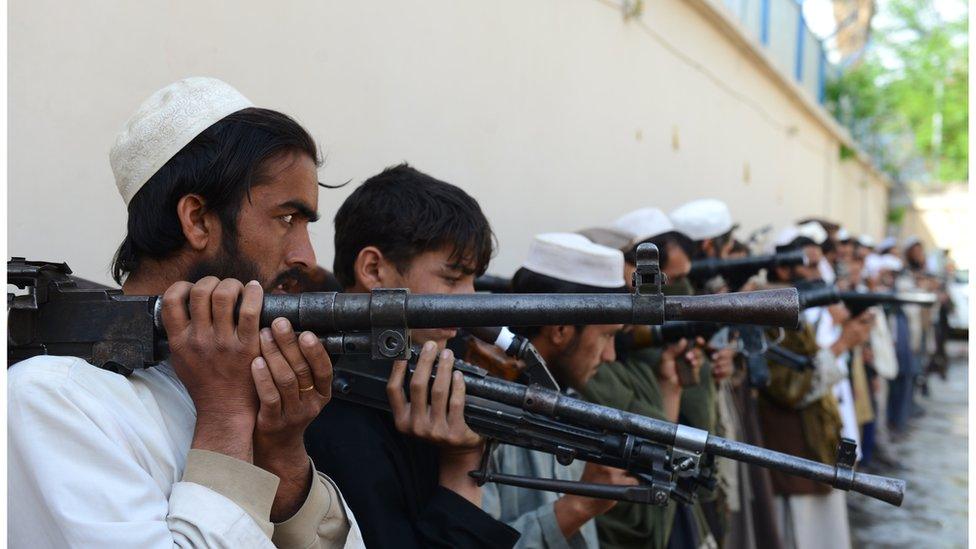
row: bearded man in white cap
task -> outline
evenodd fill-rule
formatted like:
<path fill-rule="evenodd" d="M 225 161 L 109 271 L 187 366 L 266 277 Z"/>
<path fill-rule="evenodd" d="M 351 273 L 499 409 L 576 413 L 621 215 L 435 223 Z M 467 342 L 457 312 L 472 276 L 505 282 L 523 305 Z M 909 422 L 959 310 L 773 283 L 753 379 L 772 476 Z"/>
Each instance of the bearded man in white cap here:
<path fill-rule="evenodd" d="M 307 226 L 318 218 L 317 148 L 309 133 L 287 115 L 256 107 L 235 89 L 217 79 L 199 77 L 183 79 L 151 95 L 125 125 L 109 154 L 117 185 L 128 208 L 128 232 L 114 259 L 113 273 L 126 295 L 162 295 L 162 312 L 171 355 L 163 364 L 123 377 L 73 357 L 40 356 L 17 364 L 8 371 L 9 455 L 10 543 L 22 547 L 217 547 L 326 547 L 361 546 L 357 527 L 332 480 L 316 471 L 303 447 L 302 431 L 330 399 L 332 366 L 320 342 L 309 332 L 298 337 L 284 318 L 259 331 L 258 319 L 264 291 L 278 290 L 298 272 L 316 265 Z"/>
<path fill-rule="evenodd" d="M 734 243 L 731 234 L 735 227 L 727 207 L 719 201 L 709 199 L 690 203 L 675 211 L 685 230 L 674 224 L 674 213 L 671 217 L 654 208 L 644 208 L 627 213 L 614 222 L 616 227 L 629 229 L 635 236 L 637 245 L 643 241 L 652 242 L 662 249 L 662 266 L 668 276 L 669 291 L 679 294 L 693 294 L 695 290 L 686 275 L 691 266 L 690 258 L 707 256 L 717 251 L 722 257 L 727 256 Z M 728 345 L 721 348 L 712 348 L 700 341 L 695 350 L 707 353 L 708 360 L 703 357 L 699 382 L 683 389 L 680 401 L 681 421 L 713 432 L 718 424 L 724 437 L 741 440 L 742 427 L 738 416 L 732 409 L 734 401 L 732 379 L 737 352 L 734 346 Z M 703 510 L 695 516 L 708 516 L 709 522 L 701 524 L 701 533 L 708 532 L 720 542 L 725 538 L 725 527 L 736 524 L 737 512 L 742 508 L 738 503 L 739 472 L 735 462 L 717 460 L 716 465 L 720 492 L 717 496 L 707 495 L 698 499 L 695 504 Z M 687 235 L 684 231 L 690 231 L 694 238 Z"/>
<path fill-rule="evenodd" d="M 568 494 L 564 495 L 491 483 L 484 486 L 483 508 L 522 533 L 517 547 L 599 547 L 594 518 L 613 508 L 617 501 Z M 514 293 L 602 293 L 627 291 L 621 275 L 623 268 L 623 254 L 618 250 L 595 244 L 579 234 L 565 233 L 546 233 L 534 237 L 525 261 L 511 280 Z M 589 326 L 553 325 L 539 327 L 511 329 L 529 338 L 549 367 L 553 375 L 565 392 L 574 393 L 584 387 L 595 374 L 602 363 L 615 360 L 614 337 L 622 325 L 597 325 Z M 607 484 L 637 485 L 637 480 L 622 470 L 577 460 L 567 466 L 559 465 L 554 455 L 502 444 L 492 455 L 493 469 L 499 473 Z"/>
<path fill-rule="evenodd" d="M 643 327 L 627 327 L 618 339 L 616 348 L 617 360 L 603 365 L 581 392 L 589 401 L 672 422 L 678 421 L 686 386 L 697 386 L 705 376 L 711 384 L 709 372 L 701 373 L 702 357 L 694 342 L 683 339 L 671 345 L 644 347 L 633 344 L 640 338 L 638 333 Z M 663 507 L 622 502 L 596 519 L 601 546 L 609 549 L 639 546 L 663 548 L 670 544 L 698 546 L 711 535 L 695 503 L 691 506 L 670 503 Z M 661 289 L 665 294 L 680 295 L 693 293 L 687 277 L 693 243 L 684 235 L 676 231 L 667 215 L 657 208 L 642 208 L 625 214 L 613 222 L 613 230 L 629 235 L 629 242 L 624 245 L 624 278 L 631 284 L 636 265 L 636 247 L 645 242 L 654 243 L 659 251 L 659 265 L 667 280 Z M 601 243 L 614 241 L 599 233 L 588 231 L 590 238 L 601 238 Z"/>

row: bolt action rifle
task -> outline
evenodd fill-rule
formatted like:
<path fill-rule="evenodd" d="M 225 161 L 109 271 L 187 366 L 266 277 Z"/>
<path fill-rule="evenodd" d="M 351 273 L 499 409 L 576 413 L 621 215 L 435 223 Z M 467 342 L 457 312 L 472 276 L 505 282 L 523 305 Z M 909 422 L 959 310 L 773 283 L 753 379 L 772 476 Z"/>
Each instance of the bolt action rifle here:
<path fill-rule="evenodd" d="M 753 276 L 763 269 L 770 270 L 779 267 L 806 265 L 808 260 L 803 250 L 793 250 L 774 254 L 736 258 L 709 258 L 696 260 L 692 262 L 688 277 L 696 286 L 701 286 L 707 281 L 717 276 L 722 276 L 733 290 L 739 288 Z"/>
<path fill-rule="evenodd" d="M 937 303 L 937 295 L 929 292 L 871 292 L 843 291 L 834 286 L 821 283 L 819 284 L 810 284 L 798 289 L 800 305 L 803 309 L 840 303 L 844 303 L 853 318 L 858 316 L 870 307 L 877 305 L 914 305 L 929 307 Z"/>
<path fill-rule="evenodd" d="M 586 402 L 536 384 L 525 385 L 489 376 L 485 370 L 457 360 L 455 368 L 464 374 L 467 394 L 464 416 L 471 427 L 489 440 L 481 468 L 470 473 L 477 480 L 580 495 L 664 505 L 671 497 L 686 502 L 691 494 L 680 486 L 683 481 L 695 481 L 705 460 L 717 455 L 771 468 L 900 505 L 904 492 L 904 481 L 854 471 L 854 442 L 842 441 L 836 467 L 714 436 L 705 431 Z M 418 295 L 399 289 L 379 289 L 367 294 L 312 293 L 264 296 L 260 325 L 267 326 L 277 317 L 287 317 L 296 329 L 317 332 L 330 355 L 364 354 L 379 360 L 339 362 L 334 371 L 333 396 L 375 408 L 389 410 L 386 390 L 391 358 L 412 360 L 415 350 L 408 336 L 411 328 L 542 325 L 551 324 L 659 324 L 668 319 L 702 319 L 793 327 L 798 324 L 798 303 L 795 288 L 710 296 L 662 296 L 656 248 L 641 246 L 633 294 Z M 25 295 L 8 295 L 8 366 L 33 356 L 48 354 L 81 357 L 94 365 L 124 374 L 160 363 L 168 354 L 158 296 L 129 296 L 117 290 L 78 289 L 66 264 L 29 262 L 17 257 L 8 263 L 8 282 L 28 291 Z M 496 474 L 488 469 L 488 454 L 495 443 L 511 444 L 553 454 L 563 464 L 579 459 L 627 469 L 643 481 L 639 486 L 615 486 Z"/>

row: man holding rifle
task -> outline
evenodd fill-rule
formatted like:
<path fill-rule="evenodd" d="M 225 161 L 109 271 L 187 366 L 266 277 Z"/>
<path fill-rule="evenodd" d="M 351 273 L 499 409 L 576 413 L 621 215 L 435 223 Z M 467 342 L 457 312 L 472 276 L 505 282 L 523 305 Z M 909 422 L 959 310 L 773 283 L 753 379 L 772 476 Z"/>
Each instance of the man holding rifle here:
<path fill-rule="evenodd" d="M 673 422 L 678 421 L 683 392 L 686 386 L 698 383 L 702 363 L 700 353 L 690 348 L 694 343 L 684 339 L 674 344 L 638 349 L 626 348 L 623 337 L 616 351 L 617 360 L 601 366 L 592 379 L 581 391 L 590 401 Z M 663 548 L 674 542 L 678 547 L 683 543 L 696 546 L 709 535 L 705 524 L 688 506 L 670 503 L 663 508 L 623 502 L 596 519 L 601 546 L 610 548 L 644 546 Z M 665 213 L 655 208 L 643 208 L 622 216 L 614 224 L 616 229 L 629 235 L 630 240 L 625 246 L 624 279 L 631 285 L 636 267 L 636 248 L 640 243 L 649 242 L 658 246 L 661 270 L 668 282 L 662 289 L 663 293 L 678 295 L 691 293 L 691 287 L 686 277 L 690 264 L 691 241 L 684 235 L 676 231 Z"/>
<path fill-rule="evenodd" d="M 11 500 L 9 542 L 20 547 L 117 546 L 337 547 L 362 545 L 356 524 L 331 479 L 317 472 L 302 445 L 302 431 L 331 398 L 331 362 L 316 338 L 304 333 L 300 340 L 283 318 L 270 329 L 259 330 L 257 317 L 264 292 L 277 290 L 299 270 L 316 264 L 307 225 L 318 217 L 317 148 L 309 134 L 290 117 L 255 107 L 235 89 L 216 79 L 198 77 L 181 80 L 153 94 L 126 123 L 110 154 L 119 191 L 128 207 L 128 233 L 115 258 L 114 273 L 127 295 L 163 295 L 162 310 L 171 352 L 169 361 L 124 377 L 71 357 L 41 356 L 22 362 L 9 369 L 9 492 Z"/>
<path fill-rule="evenodd" d="M 558 547 L 595 548 L 599 546 L 594 518 L 613 508 L 616 501 L 568 494 L 564 495 L 497 484 L 485 485 L 484 508 L 521 532 L 519 547 L 554 548 Z M 517 293 L 601 293 L 627 292 L 621 275 L 623 268 L 623 255 L 620 251 L 596 244 L 577 234 L 549 233 L 535 236 L 526 259 L 512 279 L 512 292 Z M 563 391 L 571 395 L 582 389 L 596 373 L 601 364 L 615 360 L 614 337 L 622 325 L 595 325 L 591 326 L 552 325 L 539 327 L 511 329 L 530 340 L 547 364 Z M 558 464 L 555 455 L 502 444 L 492 454 L 493 470 L 506 474 L 633 486 L 638 480 L 619 469 L 578 460 L 567 466 Z"/>
<path fill-rule="evenodd" d="M 797 371 L 770 360 L 770 384 L 760 392 L 760 418 L 766 447 L 795 454 L 833 465 L 844 424 L 835 389 L 837 383 L 848 383 L 842 360 L 850 349 L 867 341 L 873 318 L 869 312 L 852 319 L 842 305 L 806 310 L 804 323 L 799 331 L 787 331 L 782 344 L 787 349 L 813 358 L 816 369 Z M 785 543 L 797 547 L 841 547 L 850 545 L 845 499 L 843 495 L 819 483 L 771 471 L 778 510 L 777 517 Z M 775 268 L 768 276 L 773 285 L 799 285 L 820 279 L 819 263 L 822 257 L 821 243 L 826 239 L 826 232 L 814 222 L 785 229 L 776 238 L 776 252 L 802 248 L 808 255 L 808 265 Z M 827 329 L 826 322 L 836 322 L 839 329 L 835 331 Z M 856 439 L 857 433 L 847 429 L 845 436 Z M 849 390 L 841 396 L 851 399 Z"/>
<path fill-rule="evenodd" d="M 406 363 L 395 363 L 386 389 L 393 414 L 344 401 L 332 402 L 309 427 L 305 440 L 312 458 L 333 477 L 347 496 L 369 547 L 502 547 L 514 545 L 519 533 L 481 510 L 482 490 L 467 474 L 479 465 L 484 441 L 468 427 L 463 416 L 464 383 L 459 372 L 452 373 L 454 355 L 443 347 L 456 329 L 414 330 L 411 335 L 417 342 L 426 342 L 409 385 L 409 400 L 403 391 Z M 335 217 L 335 275 L 348 293 L 364 293 L 376 288 L 406 288 L 415 293 L 472 294 L 474 278 L 485 271 L 493 249 L 493 233 L 477 202 L 461 189 L 404 165 L 389 168 L 362 183 L 344 202 Z M 367 357 L 342 357 L 343 361 L 373 362 Z M 389 362 L 374 361 L 378 369 L 390 371 Z M 431 374 L 436 372 L 436 380 L 429 389 Z"/>

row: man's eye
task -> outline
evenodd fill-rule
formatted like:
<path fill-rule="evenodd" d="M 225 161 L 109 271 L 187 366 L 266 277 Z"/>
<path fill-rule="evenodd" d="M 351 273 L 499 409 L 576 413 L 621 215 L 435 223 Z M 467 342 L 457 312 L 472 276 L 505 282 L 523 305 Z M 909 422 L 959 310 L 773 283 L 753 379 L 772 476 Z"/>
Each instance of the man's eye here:
<path fill-rule="evenodd" d="M 291 226 L 294 215 L 292 214 L 286 214 L 288 215 L 279 216 L 279 220 L 280 219 L 285 223 Z"/>

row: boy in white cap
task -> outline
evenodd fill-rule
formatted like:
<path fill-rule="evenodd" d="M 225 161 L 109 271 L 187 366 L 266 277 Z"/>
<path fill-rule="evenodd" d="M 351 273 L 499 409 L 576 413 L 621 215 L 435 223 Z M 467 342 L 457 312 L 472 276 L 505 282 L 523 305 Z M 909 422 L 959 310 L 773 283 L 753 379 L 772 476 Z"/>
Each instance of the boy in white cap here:
<path fill-rule="evenodd" d="M 594 519 L 616 505 L 615 501 L 572 495 L 564 495 L 497 484 L 489 484 L 484 487 L 484 508 L 521 532 L 518 547 L 599 547 Z M 513 277 L 512 288 L 515 293 L 602 293 L 627 291 L 622 277 L 623 257 L 621 251 L 593 243 L 577 233 L 549 233 L 535 236 L 523 265 Z M 601 325 L 587 326 L 554 325 L 511 329 L 529 338 L 549 367 L 553 375 L 566 392 L 575 393 L 588 383 L 602 363 L 614 360 L 614 337 L 622 325 Z M 501 444 L 492 455 L 493 468 L 500 473 L 588 482 L 635 485 L 637 481 L 622 470 L 577 460 L 567 466 L 559 465 L 554 455 Z"/>
<path fill-rule="evenodd" d="M 8 370 L 9 458 L 9 543 L 22 547 L 174 547 L 325 547 L 362 546 L 357 526 L 331 479 L 315 471 L 302 443 L 302 431 L 330 399 L 332 370 L 328 355 L 313 334 L 296 335 L 284 319 L 276 319 L 273 329 L 259 329 L 257 316 L 264 291 L 279 289 L 299 270 L 315 265 L 307 225 L 318 217 L 317 148 L 309 134 L 291 118 L 274 111 L 257 108 L 234 88 L 214 78 L 183 79 L 153 94 L 126 123 L 109 155 L 120 193 L 128 208 L 128 233 L 115 258 L 113 272 L 125 295 L 162 295 L 162 313 L 171 353 L 168 361 L 124 377 L 71 357 L 41 356 L 19 363 Z M 240 298 L 240 315 L 233 313 Z"/>
<path fill-rule="evenodd" d="M 696 245 L 695 255 L 691 259 L 708 258 L 722 258 L 727 256 L 733 244 L 732 232 L 738 227 L 733 221 L 730 210 L 726 204 L 719 200 L 710 198 L 694 200 L 683 205 L 672 211 L 669 216 L 676 230 L 686 235 L 694 241 Z"/>

